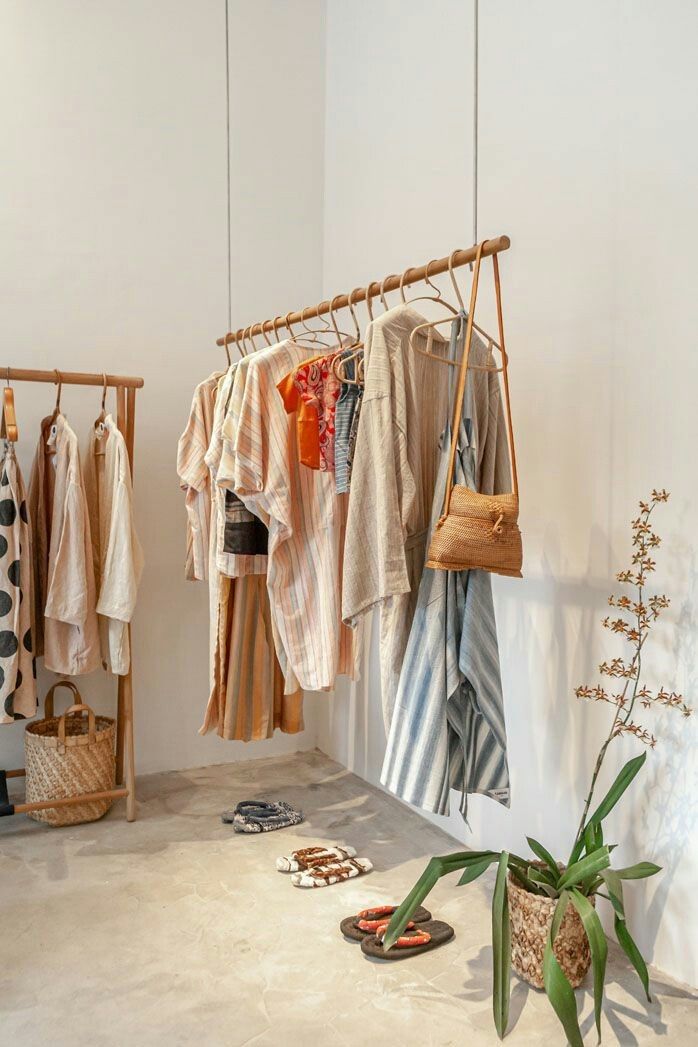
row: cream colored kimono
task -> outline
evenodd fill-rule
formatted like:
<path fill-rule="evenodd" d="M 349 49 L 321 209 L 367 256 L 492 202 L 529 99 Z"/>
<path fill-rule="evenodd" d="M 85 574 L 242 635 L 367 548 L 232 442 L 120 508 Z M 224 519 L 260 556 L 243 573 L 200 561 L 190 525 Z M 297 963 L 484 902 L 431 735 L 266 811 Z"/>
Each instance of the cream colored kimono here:
<path fill-rule="evenodd" d="M 126 443 L 111 415 L 107 415 L 103 423 L 91 431 L 86 474 L 86 487 L 90 516 L 93 562 L 98 591 L 97 607 L 102 666 L 116 675 L 126 675 L 130 666 L 129 624 L 135 610 L 138 588 L 144 564 L 143 552 L 133 523 L 131 474 Z"/>

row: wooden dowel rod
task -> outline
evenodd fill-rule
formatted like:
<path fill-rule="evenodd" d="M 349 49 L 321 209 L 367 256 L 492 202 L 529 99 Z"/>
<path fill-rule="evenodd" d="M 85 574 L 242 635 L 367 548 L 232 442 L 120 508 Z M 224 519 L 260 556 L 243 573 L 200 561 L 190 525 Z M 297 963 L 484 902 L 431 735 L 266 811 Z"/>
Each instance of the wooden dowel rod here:
<path fill-rule="evenodd" d="M 428 263 L 429 277 L 435 276 L 448 271 L 450 263 L 453 268 L 461 267 L 475 261 L 477 246 L 466 249 L 457 250 L 450 256 L 446 256 Z M 386 293 L 400 289 L 401 275 L 393 275 L 382 281 L 372 281 L 366 286 L 351 292 L 352 304 L 378 297 L 382 292 Z M 324 301 L 313 307 L 309 307 L 301 312 L 293 312 L 278 322 L 278 326 L 286 326 L 286 320 L 292 324 L 300 324 L 302 319 L 305 321 L 330 313 L 330 301 Z M 238 341 L 244 329 L 250 336 L 261 335 L 263 331 L 274 332 L 274 324 L 271 319 L 254 324 L 250 329 L 243 328 L 217 339 L 216 344 L 220 346 Z M 509 236 L 502 235 L 485 242 L 482 253 L 484 258 L 506 250 L 511 246 Z M 425 280 L 427 273 L 427 264 L 417 267 L 410 267 L 406 272 L 405 286 Z M 334 312 L 349 306 L 349 295 L 336 296 L 332 301 L 332 308 Z"/>
<path fill-rule="evenodd" d="M 12 770 L 6 771 L 6 777 L 9 778 L 24 777 L 27 771 L 23 768 L 22 769 Z"/>
<path fill-rule="evenodd" d="M 0 375 L 4 381 L 7 377 L 11 381 L 17 382 L 24 381 L 57 384 L 57 379 L 55 371 L 49 370 L 37 370 L 17 368 L 9 368 L 9 376 L 7 367 L 0 367 Z M 99 373 L 73 372 L 59 371 L 61 382 L 65 385 L 103 386 L 103 375 Z M 144 384 L 143 378 L 132 376 L 123 376 L 107 374 L 107 386 L 112 387 L 142 388 Z"/>
<path fill-rule="evenodd" d="M 107 790 L 47 801 L 39 801 L 27 803 L 14 804 L 14 813 L 20 813 L 49 809 L 111 799 L 118 799 L 128 795 L 128 790 L 124 788 Z"/>

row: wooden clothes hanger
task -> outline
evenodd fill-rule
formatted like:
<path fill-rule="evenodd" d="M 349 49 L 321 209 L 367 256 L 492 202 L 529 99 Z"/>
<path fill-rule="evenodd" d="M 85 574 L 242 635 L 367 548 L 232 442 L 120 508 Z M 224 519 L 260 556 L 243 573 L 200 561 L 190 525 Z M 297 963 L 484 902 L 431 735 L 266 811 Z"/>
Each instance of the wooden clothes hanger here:
<path fill-rule="evenodd" d="M 6 377 L 6 385 L 3 391 L 3 395 L 2 416 L 0 420 L 0 437 L 11 443 L 17 442 L 18 438 L 18 429 L 15 410 L 14 391 L 10 384 L 10 369 L 8 366 Z"/>

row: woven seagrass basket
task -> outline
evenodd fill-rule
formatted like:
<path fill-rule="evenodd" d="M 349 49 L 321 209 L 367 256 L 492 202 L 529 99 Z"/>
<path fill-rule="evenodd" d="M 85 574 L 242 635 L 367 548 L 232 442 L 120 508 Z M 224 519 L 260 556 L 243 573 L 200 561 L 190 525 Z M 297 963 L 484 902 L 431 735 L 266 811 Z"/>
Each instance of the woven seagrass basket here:
<path fill-rule="evenodd" d="M 557 900 L 533 894 L 523 888 L 509 875 L 508 889 L 512 947 L 512 967 L 518 975 L 536 988 L 544 988 L 543 959 L 545 946 Z M 566 911 L 553 947 L 555 957 L 572 987 L 576 988 L 581 984 L 591 965 L 591 955 L 588 940 L 580 916 L 571 902 Z M 588 899 L 592 905 L 596 902 L 593 896 Z"/>
<path fill-rule="evenodd" d="M 90 707 L 81 703 L 77 687 L 66 681 L 59 681 L 47 694 L 44 719 L 27 725 L 25 733 L 26 802 L 46 801 L 113 789 L 115 785 L 115 722 L 112 718 L 95 715 Z M 93 821 L 103 817 L 111 807 L 113 800 L 107 799 L 92 802 L 28 812 L 35 820 L 57 827 Z M 57 686 L 69 686 L 79 701 L 59 717 L 53 717 L 53 692 Z M 87 713 L 86 720 L 81 713 Z"/>

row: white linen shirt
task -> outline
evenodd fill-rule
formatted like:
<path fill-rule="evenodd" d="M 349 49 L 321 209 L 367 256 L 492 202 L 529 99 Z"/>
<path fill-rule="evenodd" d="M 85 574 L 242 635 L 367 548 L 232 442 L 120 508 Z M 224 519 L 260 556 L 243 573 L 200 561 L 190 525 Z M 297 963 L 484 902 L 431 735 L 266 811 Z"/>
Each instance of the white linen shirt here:
<path fill-rule="evenodd" d="M 90 512 L 93 558 L 98 589 L 97 611 L 99 618 L 100 649 L 104 668 L 118 675 L 127 675 L 130 665 L 129 625 L 135 609 L 138 589 L 144 564 L 143 552 L 133 524 L 131 473 L 125 439 L 110 414 L 103 423 L 91 432 L 86 487 Z"/>

